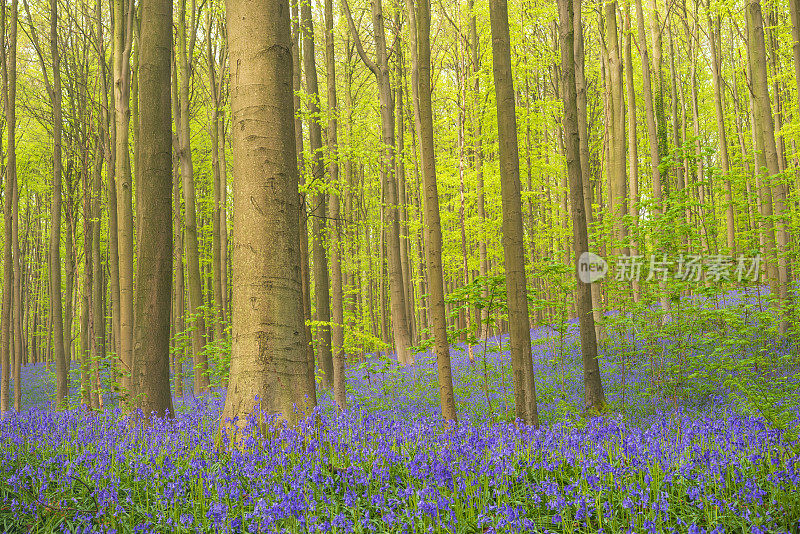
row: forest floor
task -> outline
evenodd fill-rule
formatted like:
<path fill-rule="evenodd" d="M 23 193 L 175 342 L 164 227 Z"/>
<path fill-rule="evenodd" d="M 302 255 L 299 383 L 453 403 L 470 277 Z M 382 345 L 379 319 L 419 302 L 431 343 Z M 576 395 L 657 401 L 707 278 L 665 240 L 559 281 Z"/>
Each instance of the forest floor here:
<path fill-rule="evenodd" d="M 84 414 L 77 407 L 63 414 L 49 411 L 53 378 L 43 364 L 23 369 L 25 410 L 0 422 L 0 532 L 566 532 L 800 532 L 800 440 L 798 436 L 800 367 L 796 344 L 775 334 L 764 303 L 752 295 L 681 302 L 668 323 L 660 327 L 653 310 L 638 306 L 606 317 L 600 358 L 608 411 L 588 420 L 582 407 L 582 373 L 574 320 L 532 329 L 540 428 L 513 422 L 513 394 L 505 336 L 489 338 L 469 351 L 461 345 L 451 346 L 459 422 L 449 426 L 440 418 L 434 356 L 419 353 L 416 364 L 403 369 L 379 355 L 351 364 L 348 370 L 348 410 L 339 414 L 323 390 L 316 418 L 275 434 L 255 433 L 232 451 L 215 445 L 214 431 L 225 392 L 217 387 L 206 397 L 176 399 L 177 417 L 146 428 L 132 424 L 112 408 L 100 414 Z"/>

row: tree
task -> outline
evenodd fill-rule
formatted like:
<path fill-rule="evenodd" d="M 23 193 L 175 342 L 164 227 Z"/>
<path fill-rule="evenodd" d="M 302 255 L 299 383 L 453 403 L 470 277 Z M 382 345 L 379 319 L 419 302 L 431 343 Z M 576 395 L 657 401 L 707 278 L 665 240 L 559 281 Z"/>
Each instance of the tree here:
<path fill-rule="evenodd" d="M 332 358 L 333 364 L 332 375 L 334 399 L 341 410 L 345 409 L 346 403 L 343 291 L 341 256 L 342 234 L 341 229 L 339 193 L 339 176 L 337 122 L 338 105 L 336 95 L 335 52 L 333 38 L 333 0 L 325 0 L 325 27 L 327 93 L 329 116 L 327 139 L 330 163 L 329 162 L 330 183 L 332 190 L 329 196 L 328 212 L 330 217 L 328 224 L 330 238 L 329 242 L 332 274 L 331 279 L 331 322 L 331 341 L 333 353 Z"/>
<path fill-rule="evenodd" d="M 208 364 L 204 346 L 205 324 L 203 309 L 202 275 L 200 269 L 200 257 L 198 245 L 197 215 L 191 142 L 190 115 L 190 81 L 192 74 L 192 61 L 196 38 L 196 7 L 193 0 L 190 7 L 189 30 L 187 32 L 187 0 L 181 0 L 179 5 L 178 28 L 178 48 L 176 55 L 179 79 L 180 127 L 178 135 L 180 146 L 179 154 L 184 203 L 184 228 L 188 294 L 189 300 L 189 313 L 193 323 L 191 334 L 195 395 L 206 392 L 209 386 Z"/>
<path fill-rule="evenodd" d="M 493 72 L 496 98 L 503 221 L 503 247 L 505 258 L 506 284 L 511 357 L 514 379 L 516 417 L 531 425 L 539 426 L 530 337 L 527 292 L 524 256 L 524 238 L 522 216 L 517 135 L 514 92 L 510 53 L 510 39 L 508 23 L 508 9 L 506 0 L 489 0 L 492 41 Z"/>
<path fill-rule="evenodd" d="M 137 168 L 139 222 L 138 227 L 138 273 L 135 299 L 136 321 L 134 337 L 133 381 L 136 394 L 136 406 L 148 417 L 153 413 L 165 416 L 174 416 L 169 378 L 169 346 L 172 269 L 172 173 L 171 89 L 172 0 L 143 0 L 141 11 L 141 42 L 139 56 L 139 72 L 141 88 L 139 94 L 140 124 L 141 138 Z"/>
<path fill-rule="evenodd" d="M 233 323 L 230 379 L 220 426 L 245 426 L 247 415 L 257 411 L 291 422 L 313 406 L 314 393 L 308 385 L 300 265 L 299 207 L 298 174 L 295 149 L 292 92 L 292 46 L 290 36 L 289 6 L 287 0 L 227 0 L 227 29 L 231 74 L 231 104 L 234 165 Z"/>
<path fill-rule="evenodd" d="M 385 33 L 382 0 L 374 0 L 371 5 L 373 33 L 375 48 L 375 61 L 366 55 L 359 35 L 354 23 L 347 0 L 342 0 L 343 9 L 360 58 L 370 71 L 375 75 L 378 87 L 380 105 L 382 148 L 381 180 L 386 196 L 385 201 L 388 205 L 386 212 L 387 216 L 386 246 L 389 280 L 391 319 L 398 362 L 404 365 L 413 363 L 413 357 L 410 351 L 411 339 L 405 301 L 405 291 L 400 254 L 400 237 L 397 181 L 394 172 L 395 167 L 394 102 L 390 77 L 389 60 Z"/>
<path fill-rule="evenodd" d="M 0 21 L 0 59 L 2 63 L 3 93 L 6 117 L 7 131 L 8 155 L 4 196 L 4 241 L 2 323 L 2 337 L 0 351 L 0 365 L 2 369 L 2 376 L 0 380 L 0 416 L 9 411 L 9 393 L 11 358 L 14 333 L 12 307 L 12 297 L 14 276 L 13 259 L 13 200 L 17 193 L 15 154 L 15 136 L 16 52 L 17 21 L 18 17 L 17 1 L 13 0 L 11 6 L 8 55 L 5 48 L 6 18 L 6 2 L 2 6 L 2 21 Z M 20 390 L 19 382 L 15 382 L 15 389 Z"/>
<path fill-rule="evenodd" d="M 575 64 L 584 61 L 583 57 L 574 55 L 574 4 L 572 0 L 558 0 L 560 25 L 559 36 L 561 52 L 561 68 L 562 96 L 564 107 L 564 116 L 563 121 L 565 150 L 570 193 L 570 201 L 573 223 L 573 248 L 575 255 L 575 275 L 577 286 L 577 311 L 579 320 L 581 345 L 583 360 L 585 395 L 585 409 L 599 412 L 603 411 L 606 404 L 599 369 L 595 328 L 590 284 L 582 281 L 578 275 L 578 267 L 581 255 L 588 251 L 588 233 L 586 223 L 582 178 L 575 84 Z"/>
<path fill-rule="evenodd" d="M 756 168 L 761 177 L 760 197 L 763 222 L 762 230 L 764 235 L 768 279 L 774 296 L 778 297 L 785 304 L 788 300 L 788 259 L 785 254 L 788 243 L 788 234 L 783 220 L 785 205 L 785 195 L 782 184 L 778 182 L 779 166 L 775 141 L 773 117 L 769 98 L 763 21 L 760 0 L 748 0 L 746 7 L 748 35 L 747 49 L 751 72 L 751 89 L 753 101 L 753 135 L 755 143 Z M 788 319 L 784 314 L 779 323 L 781 333 L 785 334 L 788 329 Z M 777 219 L 777 232 L 773 220 L 773 212 Z"/>
<path fill-rule="evenodd" d="M 130 374 L 132 370 L 134 305 L 133 232 L 132 178 L 131 174 L 129 148 L 130 98 L 130 58 L 133 40 L 134 0 L 114 0 L 114 41 L 113 56 L 115 128 L 115 168 L 116 192 L 119 304 L 118 360 L 122 377 L 121 383 L 123 399 L 127 406 L 132 406 L 130 395 L 132 394 Z M 54 325 L 58 328 L 58 321 L 54 321 Z"/>
<path fill-rule="evenodd" d="M 419 0 L 415 11 L 414 0 L 407 0 L 410 27 L 412 59 L 412 86 L 414 105 L 415 125 L 420 140 L 425 214 L 426 265 L 429 293 L 428 302 L 430 319 L 434 333 L 441 409 L 443 417 L 453 421 L 457 420 L 453 388 L 444 299 L 444 285 L 442 263 L 442 239 L 436 171 L 432 106 L 431 98 L 430 31 L 430 0 Z"/>
<path fill-rule="evenodd" d="M 324 191 L 315 196 L 312 212 L 313 219 L 312 224 L 314 240 L 312 248 L 317 320 L 323 325 L 319 328 L 318 349 L 318 360 L 323 376 L 322 381 L 325 388 L 332 388 L 334 375 L 331 342 L 331 329 L 329 325 L 331 319 L 330 300 L 330 284 L 327 257 L 325 251 L 324 232 L 327 209 Z M 322 155 L 322 139 L 319 102 L 319 92 L 315 60 L 314 31 L 310 0 L 301 0 L 300 10 L 303 35 L 303 61 L 308 95 L 309 127 L 309 142 L 311 153 L 312 182 L 323 182 L 325 173 Z"/>

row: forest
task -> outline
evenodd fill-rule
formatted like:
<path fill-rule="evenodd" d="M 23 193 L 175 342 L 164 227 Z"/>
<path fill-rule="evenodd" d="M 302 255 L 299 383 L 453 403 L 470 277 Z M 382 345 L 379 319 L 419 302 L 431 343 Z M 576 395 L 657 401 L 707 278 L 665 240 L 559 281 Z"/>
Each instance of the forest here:
<path fill-rule="evenodd" d="M 800 0 L 0 0 L 0 188 L 3 215 L 0 356 L 0 533 L 518 533 L 800 533 Z"/>

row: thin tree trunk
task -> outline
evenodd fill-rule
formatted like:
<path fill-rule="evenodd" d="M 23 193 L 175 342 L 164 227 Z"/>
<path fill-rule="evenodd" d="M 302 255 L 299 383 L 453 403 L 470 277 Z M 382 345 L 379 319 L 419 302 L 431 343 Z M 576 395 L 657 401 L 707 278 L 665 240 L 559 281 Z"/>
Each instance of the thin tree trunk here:
<path fill-rule="evenodd" d="M 730 174 L 730 167 L 724 111 L 724 96 L 722 90 L 721 67 L 720 54 L 721 56 L 720 16 L 715 17 L 714 22 L 708 15 L 709 39 L 709 46 L 711 50 L 711 64 L 712 78 L 714 86 L 714 97 L 715 113 L 721 161 L 721 170 L 725 180 L 726 192 L 726 228 L 727 246 L 729 253 L 733 254 L 736 250 L 735 237 L 734 207 Z"/>
<path fill-rule="evenodd" d="M 638 152 L 637 141 L 637 125 L 634 76 L 632 57 L 632 38 L 630 10 L 629 0 L 625 6 L 625 68 L 627 96 L 626 106 L 628 110 L 628 148 L 630 211 L 633 216 L 633 226 L 630 232 L 634 235 L 630 241 L 630 253 L 632 257 L 639 256 L 639 236 L 638 232 L 639 212 Z M 641 290 L 638 277 L 634 276 L 632 281 L 633 301 L 638 303 L 641 299 Z"/>
<path fill-rule="evenodd" d="M 763 18 L 759 0 L 748 0 L 746 7 L 748 30 L 748 54 L 752 76 L 751 82 L 754 106 L 753 126 L 756 133 L 757 153 L 760 164 L 756 166 L 761 176 L 762 184 L 761 191 L 762 213 L 766 245 L 766 259 L 769 282 L 773 293 L 784 304 L 788 299 L 788 260 L 786 256 L 788 237 L 784 221 L 785 195 L 782 185 L 775 177 L 779 174 L 778 156 L 775 142 L 774 125 L 768 90 L 765 43 L 764 39 Z M 780 333 L 785 334 L 788 329 L 787 315 L 782 314 L 779 324 Z M 772 222 L 773 210 L 772 201 L 775 201 L 776 229 Z"/>
<path fill-rule="evenodd" d="M 5 1 L 0 7 L 2 18 L 0 22 L 0 62 L 2 66 L 3 97 L 6 117 L 8 152 L 4 192 L 4 251 L 12 251 L 13 205 L 13 197 L 16 190 L 15 144 L 15 101 L 10 97 L 15 96 L 16 60 L 17 4 L 16 0 L 11 3 L 11 16 L 7 17 Z M 9 410 L 9 397 L 11 354 L 13 349 L 12 304 L 13 280 L 14 276 L 13 265 L 13 253 L 5 253 L 3 263 L 2 337 L 0 352 L 0 365 L 2 372 L 0 379 L 0 416 L 4 416 Z M 11 57 L 6 56 L 6 23 L 9 18 L 11 23 L 8 53 Z M 18 383 L 14 386 L 18 390 Z"/>
<path fill-rule="evenodd" d="M 316 404 L 316 390 L 315 359 L 312 333 L 309 323 L 312 319 L 311 311 L 309 259 L 309 252 L 306 205 L 307 198 L 305 193 L 300 193 L 299 225 L 301 258 L 301 279 L 305 335 L 306 339 L 307 383 L 308 390 L 314 392 L 313 404 Z M 293 16 L 292 60 L 293 68 L 293 95 L 295 138 L 296 150 L 299 173 L 299 181 L 301 188 L 305 181 L 305 165 L 304 161 L 302 120 L 300 112 L 301 73 L 300 48 L 301 32 L 299 7 L 297 2 L 292 2 Z"/>
<path fill-rule="evenodd" d="M 132 368 L 133 346 L 133 231 L 132 178 L 130 172 L 129 149 L 130 95 L 130 56 L 132 47 L 134 10 L 133 0 L 114 0 L 114 70 L 115 132 L 115 168 L 116 190 L 119 297 L 119 326 L 118 349 L 120 369 L 122 377 L 121 386 L 124 405 L 131 407 L 133 391 L 130 375 Z M 58 329 L 58 320 L 53 328 Z"/>
<path fill-rule="evenodd" d="M 412 57 L 412 96 L 414 105 L 415 127 L 419 138 L 424 192 L 426 259 L 429 295 L 428 306 L 434 335 L 439 387 L 440 406 L 444 418 L 453 421 L 457 419 L 445 314 L 442 260 L 442 237 L 436 173 L 431 87 L 430 28 L 431 23 L 430 0 L 420 0 L 415 10 L 413 0 L 406 0 L 409 19 L 410 46 Z"/>
<path fill-rule="evenodd" d="M 524 264 L 524 241 L 520 187 L 519 163 L 513 82 L 511 67 L 507 1 L 503 0 L 489 0 L 491 22 L 493 67 L 496 96 L 503 217 L 503 245 L 505 260 L 507 300 L 510 337 L 510 350 L 514 380 L 516 417 L 533 426 L 538 426 L 538 416 L 530 337 L 526 279 Z"/>
<path fill-rule="evenodd" d="M 173 355 L 173 375 L 175 394 L 176 398 L 184 398 L 183 363 L 186 355 L 183 338 L 185 329 L 185 302 L 182 229 L 181 222 L 181 182 L 179 173 L 180 169 L 180 143 L 177 135 L 180 130 L 180 119 L 179 94 L 175 53 L 174 48 L 171 53 L 172 70 L 171 83 L 172 88 L 171 97 L 175 129 L 171 139 L 173 164 L 172 193 L 172 202 L 173 262 L 173 268 L 175 275 L 173 290 L 173 304 L 172 319 L 176 346 Z"/>
<path fill-rule="evenodd" d="M 395 348 L 398 362 L 404 365 L 413 364 L 414 358 L 410 351 L 411 339 L 405 301 L 405 293 L 400 256 L 400 241 L 397 181 L 393 171 L 395 167 L 394 104 L 389 73 L 389 60 L 384 27 L 382 1 L 376 0 L 372 1 L 372 21 L 376 60 L 371 60 L 365 53 L 350 13 L 348 2 L 344 0 L 342 5 L 360 57 L 376 77 L 379 93 L 381 120 L 382 152 L 381 179 L 385 189 L 387 208 L 386 213 L 388 217 L 386 236 L 387 241 L 386 245 L 388 266 L 391 314 Z"/>
<path fill-rule="evenodd" d="M 312 232 L 314 239 L 312 247 L 316 306 L 316 320 L 324 324 L 318 327 L 318 362 L 323 375 L 322 380 L 324 388 L 329 389 L 333 386 L 333 362 L 331 333 L 330 284 L 324 234 L 325 234 L 327 207 L 324 193 L 320 192 L 314 197 Z M 314 34 L 313 21 L 310 2 L 303 1 L 300 9 L 303 34 L 303 62 L 308 96 L 309 128 L 309 141 L 311 156 L 312 182 L 325 182 L 325 171 L 323 162 L 318 83 L 315 59 Z"/>
<path fill-rule="evenodd" d="M 575 271 L 578 299 L 577 303 L 583 361 L 585 396 L 584 405 L 586 409 L 598 412 L 604 411 L 606 405 L 598 363 L 591 291 L 589 285 L 578 276 L 578 269 L 582 254 L 588 252 L 588 236 L 586 225 L 580 156 L 580 138 L 578 129 L 574 65 L 584 61 L 583 56 L 575 56 L 574 45 L 574 4 L 572 0 L 559 0 L 560 38 L 562 82 L 562 94 L 564 105 L 564 132 L 573 226 L 575 261 Z"/>
<path fill-rule="evenodd" d="M 336 89 L 335 55 L 333 35 L 333 0 L 325 0 L 325 36 L 327 92 L 327 102 L 330 115 L 327 134 L 327 140 L 330 163 L 329 167 L 331 191 L 328 198 L 328 211 L 330 219 L 328 225 L 331 267 L 331 316 L 332 328 L 331 326 L 333 398 L 340 410 L 346 409 L 346 390 L 344 336 L 344 315 L 341 255 L 342 239 L 342 226 L 340 218 L 340 205 L 339 198 L 341 187 L 339 180 L 337 116 L 338 108 Z"/>
<path fill-rule="evenodd" d="M 208 391 L 209 386 L 208 363 L 204 348 L 205 320 L 203 311 L 203 281 L 200 269 L 200 256 L 198 242 L 197 216 L 191 142 L 189 101 L 190 95 L 191 62 L 196 36 L 196 7 L 193 0 L 189 19 L 190 33 L 187 34 L 187 0 L 180 0 L 177 37 L 178 41 L 178 49 L 176 55 L 179 78 L 180 122 L 179 138 L 180 146 L 181 173 L 184 203 L 184 232 L 190 319 L 194 378 L 194 394 L 198 395 Z"/>
<path fill-rule="evenodd" d="M 609 213 L 614 223 L 612 234 L 612 249 L 616 256 L 624 256 L 628 254 L 626 243 L 627 235 L 624 219 L 627 215 L 626 161 L 625 150 L 625 108 L 623 86 L 623 59 L 620 51 L 616 17 L 617 5 L 616 1 L 604 3 L 608 73 L 606 78 L 610 97 L 609 108 L 610 121 L 608 131 L 610 136 L 609 145 L 610 166 L 608 170 L 609 178 Z"/>
<path fill-rule="evenodd" d="M 477 195 L 477 213 L 480 223 L 480 233 L 478 241 L 479 265 L 479 277 L 488 277 L 485 196 L 483 169 L 482 126 L 482 115 L 480 103 L 480 78 L 479 74 L 481 70 L 479 48 L 480 44 L 477 29 L 477 17 L 474 0 L 468 0 L 468 9 L 470 16 L 470 49 L 472 69 L 474 79 L 472 92 L 473 104 L 473 145 Z M 489 309 L 482 309 L 480 317 L 481 327 L 480 339 L 485 339 L 488 334 Z M 488 286 L 483 289 L 482 297 L 488 299 Z"/>
<path fill-rule="evenodd" d="M 221 226 L 221 183 L 224 172 L 221 168 L 220 151 L 225 149 L 219 146 L 220 139 L 218 134 L 219 124 L 219 109 L 220 97 L 216 77 L 216 63 L 212 41 L 211 10 L 206 12 L 206 32 L 209 87 L 211 95 L 211 119 L 209 129 L 209 134 L 211 138 L 213 203 L 212 216 L 212 264 L 213 292 L 216 314 L 214 322 L 214 339 L 220 341 L 224 336 L 224 331 L 226 320 L 225 305 L 223 293 L 223 272 L 226 266 L 222 263 Z"/>

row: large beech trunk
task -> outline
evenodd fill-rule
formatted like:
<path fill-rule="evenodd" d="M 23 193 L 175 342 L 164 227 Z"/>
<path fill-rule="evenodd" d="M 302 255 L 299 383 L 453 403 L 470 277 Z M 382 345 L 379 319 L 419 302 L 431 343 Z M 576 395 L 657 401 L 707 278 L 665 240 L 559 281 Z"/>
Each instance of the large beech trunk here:
<path fill-rule="evenodd" d="M 292 422 L 313 406 L 314 390 L 309 389 L 301 286 L 298 175 L 295 147 L 292 90 L 292 59 L 288 0 L 227 0 L 227 29 L 231 70 L 231 102 L 234 170 L 233 314 L 232 353 L 229 385 L 220 424 L 221 428 L 246 425 L 248 415 L 256 411 Z"/>

